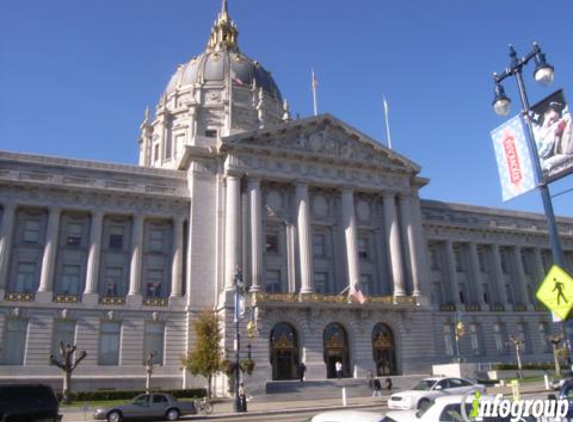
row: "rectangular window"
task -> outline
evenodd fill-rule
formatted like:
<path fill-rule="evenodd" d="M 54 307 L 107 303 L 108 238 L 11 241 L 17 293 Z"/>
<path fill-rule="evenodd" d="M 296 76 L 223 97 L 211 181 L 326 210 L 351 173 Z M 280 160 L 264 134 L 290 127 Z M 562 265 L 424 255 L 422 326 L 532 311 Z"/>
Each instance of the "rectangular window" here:
<path fill-rule="evenodd" d="M 105 269 L 105 296 L 115 297 L 119 296 L 119 289 L 123 276 L 123 272 L 122 268 L 118 267 L 109 267 Z"/>
<path fill-rule="evenodd" d="M 147 322 L 145 326 L 144 339 L 144 359 L 147 359 L 148 353 L 152 352 L 156 354 L 153 359 L 153 363 L 159 365 L 163 365 L 164 335 L 164 324 L 160 322 Z"/>
<path fill-rule="evenodd" d="M 79 295 L 80 273 L 80 266 L 76 265 L 64 265 L 62 272 L 61 293 L 67 295 Z"/>
<path fill-rule="evenodd" d="M 459 299 L 462 304 L 465 304 L 465 286 L 463 283 L 459 283 L 458 285 L 459 293 Z"/>
<path fill-rule="evenodd" d="M 68 345 L 74 345 L 75 339 L 75 322 L 71 321 L 55 321 L 52 339 L 52 349 L 51 353 L 58 358 L 61 357 L 60 349 L 60 345 L 62 342 L 65 348 Z"/>
<path fill-rule="evenodd" d="M 502 271 L 505 274 L 510 274 L 510 271 L 509 258 L 507 250 L 503 250 L 499 252 L 501 256 L 500 256 Z"/>
<path fill-rule="evenodd" d="M 486 282 L 484 285 L 483 283 L 483 300 L 485 304 L 489 304 L 490 295 L 489 292 L 489 286 Z"/>
<path fill-rule="evenodd" d="M 359 259 L 367 260 L 369 258 L 368 247 L 368 242 L 366 238 L 364 237 L 358 237 L 357 242 L 357 246 Z"/>
<path fill-rule="evenodd" d="M 160 229 L 152 229 L 150 230 L 149 239 L 149 247 L 150 251 L 157 252 L 163 252 L 164 242 L 164 231 Z"/>
<path fill-rule="evenodd" d="M 314 275 L 314 288 L 316 293 L 321 294 L 326 294 L 327 290 L 328 280 L 328 274 L 325 272 L 315 272 Z"/>
<path fill-rule="evenodd" d="M 99 365 L 119 365 L 119 360 L 120 332 L 121 327 L 119 322 L 113 322 L 107 321 L 101 323 L 100 332 Z"/>
<path fill-rule="evenodd" d="M 326 255 L 326 236 L 323 234 L 313 234 L 312 244 L 313 250 L 313 256 L 317 258 L 324 258 Z"/>
<path fill-rule="evenodd" d="M 266 270 L 266 276 L 265 291 L 269 293 L 278 293 L 282 291 L 281 286 L 280 271 L 276 270 Z"/>
<path fill-rule="evenodd" d="M 360 276 L 360 280 L 359 287 L 363 294 L 365 295 L 369 295 L 373 294 L 372 279 L 372 275 L 370 274 L 361 274 Z"/>
<path fill-rule="evenodd" d="M 27 322 L 26 320 L 18 319 L 8 319 L 6 327 L 5 338 L 3 344 L 4 364 L 9 365 L 22 365 L 24 361 L 25 350 L 26 346 Z"/>
<path fill-rule="evenodd" d="M 24 243 L 35 244 L 39 243 L 40 239 L 40 225 L 41 227 L 40 221 L 36 220 L 27 220 L 24 222 L 24 226 L 23 239 Z"/>
<path fill-rule="evenodd" d="M 33 263 L 22 262 L 17 264 L 16 287 L 16 292 L 23 292 L 30 293 L 35 290 L 36 274 L 36 265 L 37 264 Z"/>
<path fill-rule="evenodd" d="M 431 266 L 431 270 L 436 271 L 440 270 L 441 268 L 439 256 L 439 252 L 437 246 L 431 246 L 429 250 L 430 254 Z"/>
<path fill-rule="evenodd" d="M 119 250 L 123 249 L 124 228 L 120 226 L 112 226 L 110 229 L 109 244 L 109 248 L 112 249 L 119 249 Z"/>
<path fill-rule="evenodd" d="M 506 354 L 506 347 L 505 328 L 503 324 L 494 324 L 494 339 L 496 347 L 496 350 L 499 355 L 503 355 Z"/>
<path fill-rule="evenodd" d="M 279 253 L 279 238 L 278 233 L 267 233 L 265 236 L 265 251 L 268 253 Z"/>
<path fill-rule="evenodd" d="M 486 253 L 484 250 L 480 249 L 479 251 L 478 249 L 478 256 L 479 268 L 480 272 L 485 273 L 487 272 L 487 262 Z"/>
<path fill-rule="evenodd" d="M 217 130 L 213 129 L 209 129 L 205 130 L 205 137 L 214 138 L 218 137 L 217 136 Z"/>
<path fill-rule="evenodd" d="M 80 246 L 82 237 L 83 227 L 82 223 L 70 223 L 68 226 L 68 231 L 66 243 L 69 246 Z"/>
<path fill-rule="evenodd" d="M 456 272 L 464 272 L 465 268 L 464 269 L 464 264 L 462 250 L 458 247 L 454 249 L 454 254 L 455 260 Z"/>
<path fill-rule="evenodd" d="M 529 275 L 531 274 L 531 268 L 528 260 L 525 251 L 522 251 L 520 255 L 521 256 L 521 260 L 524 272 L 524 274 Z"/>
<path fill-rule="evenodd" d="M 154 147 L 154 160 L 155 162 L 159 160 L 159 144 L 156 144 Z"/>
<path fill-rule="evenodd" d="M 147 274 L 146 293 L 146 297 L 162 297 L 161 293 L 161 289 L 163 280 L 163 269 L 148 269 Z"/>

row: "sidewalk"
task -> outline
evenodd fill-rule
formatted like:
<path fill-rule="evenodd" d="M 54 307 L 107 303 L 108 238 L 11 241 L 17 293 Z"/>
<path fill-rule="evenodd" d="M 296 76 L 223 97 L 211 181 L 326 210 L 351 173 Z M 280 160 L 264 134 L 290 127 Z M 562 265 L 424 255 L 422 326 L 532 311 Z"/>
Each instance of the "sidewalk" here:
<path fill-rule="evenodd" d="M 291 412 L 322 411 L 343 408 L 342 389 L 340 389 L 340 395 L 326 398 L 306 397 L 302 396 L 295 399 L 289 398 L 289 393 L 255 396 L 248 401 L 248 414 L 275 414 L 287 411 Z M 363 391 L 355 391 L 347 389 L 346 408 L 356 408 L 378 406 L 386 408 L 389 395 L 385 390 L 383 397 L 373 397 Z M 214 411 L 208 419 L 215 419 L 234 415 L 239 417 L 243 414 L 234 413 L 234 399 L 214 399 Z M 60 409 L 64 416 L 63 422 L 73 422 L 92 421 L 93 408 L 87 411 L 84 419 L 84 413 L 79 407 Z M 543 382 L 520 384 L 520 394 L 551 393 L 555 392 L 546 390 Z M 507 385 L 503 387 L 488 387 L 488 394 L 494 394 L 502 393 L 507 396 L 512 394 L 511 386 Z M 395 390 L 391 393 L 399 391 Z"/>

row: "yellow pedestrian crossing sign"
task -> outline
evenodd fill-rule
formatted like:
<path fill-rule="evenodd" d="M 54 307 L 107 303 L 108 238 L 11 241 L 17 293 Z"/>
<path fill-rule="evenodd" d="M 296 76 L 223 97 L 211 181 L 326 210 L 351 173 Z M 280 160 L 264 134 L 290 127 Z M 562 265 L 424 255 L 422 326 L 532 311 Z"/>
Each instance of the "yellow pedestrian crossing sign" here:
<path fill-rule="evenodd" d="M 573 278 L 565 271 L 557 265 L 553 265 L 539 287 L 536 293 L 536 297 L 550 310 L 563 320 L 567 320 L 573 306 Z"/>

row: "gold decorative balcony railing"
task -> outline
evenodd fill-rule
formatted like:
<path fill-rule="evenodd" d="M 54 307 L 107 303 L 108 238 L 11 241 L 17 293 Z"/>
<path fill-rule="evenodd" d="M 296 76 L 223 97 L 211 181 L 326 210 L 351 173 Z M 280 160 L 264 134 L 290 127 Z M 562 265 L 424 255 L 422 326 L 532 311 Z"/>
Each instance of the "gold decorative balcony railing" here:
<path fill-rule="evenodd" d="M 4 299 L 5 301 L 14 302 L 31 302 L 35 300 L 35 294 L 30 292 L 6 292 L 5 295 Z"/>
<path fill-rule="evenodd" d="M 340 304 L 349 303 L 348 295 L 326 295 L 315 293 L 300 294 L 296 293 L 276 293 L 254 292 L 252 298 L 256 302 L 294 303 L 329 303 Z M 418 298 L 411 296 L 375 296 L 367 295 L 365 298 L 365 304 L 397 304 L 416 305 Z"/>
<path fill-rule="evenodd" d="M 167 298 L 150 297 L 147 297 L 143 298 L 143 305 L 146 306 L 158 306 L 163 307 L 168 305 L 168 301 Z"/>
<path fill-rule="evenodd" d="M 494 311 L 505 311 L 505 308 L 503 304 L 499 303 L 494 303 L 493 305 L 492 303 L 491 310 Z"/>
<path fill-rule="evenodd" d="M 99 300 L 99 304 L 104 305 L 111 305 L 118 306 L 125 305 L 126 300 L 125 297 L 111 296 L 100 296 Z"/>
<path fill-rule="evenodd" d="M 518 303 L 514 305 L 514 310 L 518 312 L 522 312 L 527 311 L 527 306 L 521 303 Z"/>
<path fill-rule="evenodd" d="M 80 298 L 79 296 L 71 295 L 63 295 L 59 294 L 61 295 L 56 295 L 53 300 L 53 302 L 58 303 L 78 303 L 80 302 Z"/>
<path fill-rule="evenodd" d="M 477 312 L 481 311 L 481 308 L 479 304 L 466 304 L 465 306 L 465 310 L 468 312 Z"/>
<path fill-rule="evenodd" d="M 454 312 L 456 311 L 456 307 L 455 305 L 451 303 L 446 303 L 448 304 L 444 304 L 440 305 L 439 310 L 445 312 Z"/>

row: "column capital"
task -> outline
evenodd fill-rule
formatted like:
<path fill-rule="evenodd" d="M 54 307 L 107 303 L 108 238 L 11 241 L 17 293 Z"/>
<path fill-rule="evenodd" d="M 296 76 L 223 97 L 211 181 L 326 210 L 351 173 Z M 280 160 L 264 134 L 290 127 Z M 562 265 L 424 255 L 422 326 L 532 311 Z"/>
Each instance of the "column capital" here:
<path fill-rule="evenodd" d="M 390 199 L 395 200 L 396 196 L 397 196 L 397 192 L 393 191 L 383 191 L 382 194 L 383 199 L 385 200 Z"/>
<path fill-rule="evenodd" d="M 262 178 L 258 176 L 248 176 L 247 179 L 247 183 L 249 188 L 255 188 L 253 189 L 260 188 Z"/>

